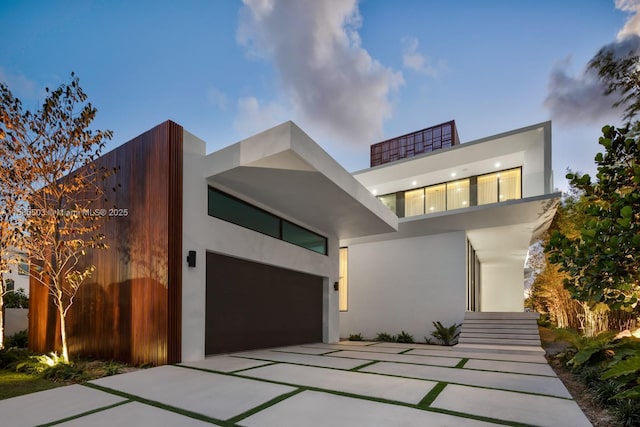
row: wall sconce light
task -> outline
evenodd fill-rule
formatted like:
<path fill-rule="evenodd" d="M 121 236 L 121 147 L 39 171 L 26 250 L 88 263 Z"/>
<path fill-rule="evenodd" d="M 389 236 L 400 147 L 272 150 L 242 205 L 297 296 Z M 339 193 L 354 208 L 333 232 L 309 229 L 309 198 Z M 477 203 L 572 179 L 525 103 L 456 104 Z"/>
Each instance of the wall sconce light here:
<path fill-rule="evenodd" d="M 192 250 L 190 250 L 189 252 L 188 250 L 187 263 L 189 267 L 195 267 L 196 265 L 196 251 Z"/>
<path fill-rule="evenodd" d="M 339 289 L 339 282 L 337 281 L 335 282 L 334 283 L 334 291 L 338 291 Z"/>

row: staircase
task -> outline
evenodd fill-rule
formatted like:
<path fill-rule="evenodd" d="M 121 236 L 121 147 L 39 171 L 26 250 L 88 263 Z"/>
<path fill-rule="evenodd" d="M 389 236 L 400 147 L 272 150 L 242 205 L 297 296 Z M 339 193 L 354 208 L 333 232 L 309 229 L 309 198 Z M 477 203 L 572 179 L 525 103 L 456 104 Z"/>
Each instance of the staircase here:
<path fill-rule="evenodd" d="M 514 313 L 504 312 L 467 312 L 462 327 L 457 348 L 461 349 L 486 350 L 492 348 L 497 350 L 516 351 L 542 351 L 537 322 L 539 313 L 521 312 Z"/>

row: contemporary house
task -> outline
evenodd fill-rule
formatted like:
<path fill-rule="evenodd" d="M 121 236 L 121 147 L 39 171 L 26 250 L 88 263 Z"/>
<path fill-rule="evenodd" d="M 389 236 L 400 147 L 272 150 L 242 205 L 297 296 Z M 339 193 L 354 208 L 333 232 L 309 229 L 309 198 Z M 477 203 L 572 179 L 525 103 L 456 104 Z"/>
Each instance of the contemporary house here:
<path fill-rule="evenodd" d="M 551 160 L 551 122 L 546 122 L 459 145 L 455 122 L 449 122 L 376 144 L 371 147 L 371 168 L 352 174 L 360 182 L 399 218 L 398 232 L 394 232 L 342 240 L 343 279 L 340 320 L 341 337 L 357 332 L 372 338 L 379 332 L 397 333 L 404 330 L 420 339 L 432 330 L 431 321 L 439 321 L 446 325 L 462 322 L 465 311 L 494 312 L 523 312 L 523 292 L 524 268 L 529 246 L 545 232 L 553 218 L 561 194 L 553 192 Z"/>
<path fill-rule="evenodd" d="M 368 337 L 382 330 L 427 334 L 431 321 L 460 322 L 466 311 L 522 311 L 523 266 L 529 242 L 545 229 L 554 214 L 558 195 L 551 193 L 550 122 L 460 145 L 454 121 L 371 146 L 372 168 L 351 175 L 294 123 L 287 122 L 207 156 L 204 142 L 169 120 L 96 160 L 103 166 L 120 169 L 104 185 L 117 190 L 98 208 L 126 210 L 127 215 L 110 217 L 103 228 L 110 249 L 91 252 L 85 262 L 96 266 L 96 272 L 82 288 L 68 316 L 71 352 L 142 363 L 160 364 L 202 359 L 206 355 L 240 350 L 319 341 L 334 342 L 344 335 L 359 332 Z M 36 351 L 48 351 L 58 347 L 57 320 L 46 290 L 31 281 L 30 345 Z"/>

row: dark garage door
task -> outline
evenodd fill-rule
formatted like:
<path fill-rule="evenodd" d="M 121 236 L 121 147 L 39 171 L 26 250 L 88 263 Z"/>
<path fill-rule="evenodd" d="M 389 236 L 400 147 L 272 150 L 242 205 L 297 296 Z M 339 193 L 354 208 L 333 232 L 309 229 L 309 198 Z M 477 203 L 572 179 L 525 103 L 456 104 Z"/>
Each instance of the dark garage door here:
<path fill-rule="evenodd" d="M 212 253 L 207 253 L 206 290 L 206 313 L 205 354 L 209 354 L 322 341 L 322 311 L 323 293 L 322 278 L 307 274 Z"/>

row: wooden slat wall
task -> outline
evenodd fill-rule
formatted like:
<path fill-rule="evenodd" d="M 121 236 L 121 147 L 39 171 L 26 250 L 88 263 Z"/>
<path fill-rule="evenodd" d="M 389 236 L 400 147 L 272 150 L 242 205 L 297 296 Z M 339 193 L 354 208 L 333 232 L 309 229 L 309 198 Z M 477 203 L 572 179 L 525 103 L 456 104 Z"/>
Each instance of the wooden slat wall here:
<path fill-rule="evenodd" d="M 183 128 L 175 123 L 167 121 L 101 157 L 97 162 L 100 166 L 120 168 L 117 173 L 105 181 L 106 196 L 109 200 L 97 202 L 95 207 L 128 209 L 128 217 L 111 217 L 105 221 L 102 230 L 110 249 L 91 251 L 85 259 L 86 264 L 97 266 L 94 274 L 81 288 L 67 316 L 70 352 L 72 356 L 80 355 L 119 360 L 136 364 L 150 363 L 156 365 L 181 361 L 181 279 L 182 257 L 182 156 Z M 29 342 L 32 349 L 39 352 L 59 350 L 60 346 L 57 316 L 45 288 L 31 278 L 30 290 L 31 302 L 29 325 Z"/>

